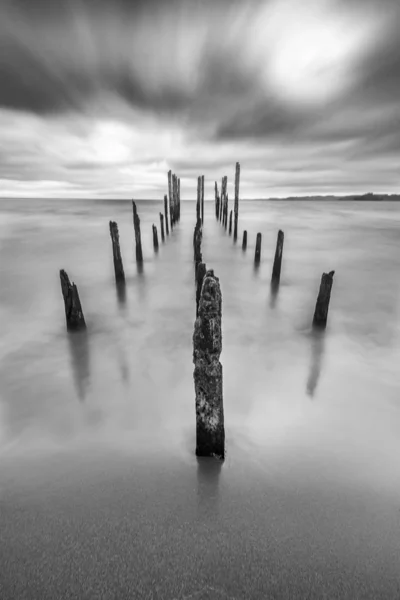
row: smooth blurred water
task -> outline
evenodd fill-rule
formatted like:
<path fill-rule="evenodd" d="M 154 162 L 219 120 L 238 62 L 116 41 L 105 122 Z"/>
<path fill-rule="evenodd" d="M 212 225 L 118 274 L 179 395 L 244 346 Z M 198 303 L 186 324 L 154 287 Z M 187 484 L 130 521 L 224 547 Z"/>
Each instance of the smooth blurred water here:
<path fill-rule="evenodd" d="M 152 222 L 158 226 L 162 202 L 138 202 L 144 255 L 143 273 L 136 270 L 131 202 L 9 200 L 0 202 L 0 599 L 195 598 L 305 598 L 400 599 L 400 205 L 389 202 L 241 202 L 237 245 L 215 219 L 213 202 L 206 203 L 202 258 L 220 279 L 223 299 L 223 337 L 224 399 L 227 457 L 223 464 L 196 459 L 192 343 L 195 309 L 193 250 L 195 203 L 183 203 L 181 221 L 155 254 L 152 245 Z M 88 328 L 86 333 L 67 335 L 59 275 L 62 267 L 77 284 Z M 327 330 L 321 337 L 313 334 L 310 327 L 322 272 L 335 270 Z M 125 296 L 115 288 L 108 220 L 118 221 L 127 286 Z M 270 296 L 270 278 L 278 228 L 285 230 L 281 285 L 277 296 Z M 263 234 L 260 268 L 253 267 L 256 232 Z M 248 250 L 241 251 L 242 230 L 248 229 Z"/>

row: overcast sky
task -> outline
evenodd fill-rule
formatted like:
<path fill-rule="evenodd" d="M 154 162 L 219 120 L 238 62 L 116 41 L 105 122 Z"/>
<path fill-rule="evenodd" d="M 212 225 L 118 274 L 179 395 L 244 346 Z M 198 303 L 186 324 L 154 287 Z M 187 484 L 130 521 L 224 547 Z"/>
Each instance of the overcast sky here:
<path fill-rule="evenodd" d="M 167 170 L 172 169 L 181 179 L 182 198 L 195 198 L 198 174 L 205 174 L 206 197 L 213 198 L 214 181 L 228 175 L 228 192 L 233 189 L 235 162 L 241 162 L 241 197 L 246 198 L 335 193 L 394 192 L 400 191 L 400 0 L 49 0 L 0 0 L 0 196 L 162 198 L 167 189 Z"/>

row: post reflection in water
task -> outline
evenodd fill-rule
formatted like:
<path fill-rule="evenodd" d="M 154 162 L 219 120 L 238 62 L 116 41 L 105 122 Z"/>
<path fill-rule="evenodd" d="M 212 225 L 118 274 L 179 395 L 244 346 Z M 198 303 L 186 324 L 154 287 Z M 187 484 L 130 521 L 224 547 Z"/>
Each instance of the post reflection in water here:
<path fill-rule="evenodd" d="M 90 385 L 90 364 L 88 331 L 83 329 L 83 331 L 71 332 L 68 333 L 68 339 L 71 356 L 71 364 L 78 398 L 83 402 Z"/>
<path fill-rule="evenodd" d="M 200 457 L 196 457 L 198 466 L 197 471 L 197 493 L 198 515 L 202 520 L 207 521 L 219 513 L 219 482 L 223 461 L 215 458 Z"/>
<path fill-rule="evenodd" d="M 307 383 L 307 393 L 312 399 L 314 396 L 319 379 L 322 366 L 322 361 L 325 343 L 325 331 L 321 330 L 313 329 L 311 333 L 311 362 L 308 380 Z"/>
<path fill-rule="evenodd" d="M 118 302 L 121 307 L 124 307 L 126 304 L 126 283 L 124 282 L 116 282 L 116 287 Z"/>
<path fill-rule="evenodd" d="M 275 282 L 271 282 L 270 289 L 270 300 L 269 304 L 272 309 L 275 307 L 279 290 L 279 286 L 280 285 Z"/>

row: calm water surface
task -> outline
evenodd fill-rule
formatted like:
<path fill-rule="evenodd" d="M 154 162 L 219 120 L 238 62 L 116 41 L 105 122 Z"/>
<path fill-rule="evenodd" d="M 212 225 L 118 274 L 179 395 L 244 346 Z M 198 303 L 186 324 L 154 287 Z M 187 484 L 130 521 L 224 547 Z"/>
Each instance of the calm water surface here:
<path fill-rule="evenodd" d="M 248 229 L 248 251 L 242 251 L 214 218 L 214 203 L 206 203 L 202 258 L 220 279 L 223 298 L 223 365 L 227 457 L 224 463 L 196 459 L 192 343 L 195 309 L 193 254 L 194 203 L 183 203 L 181 221 L 155 255 L 152 245 L 151 223 L 158 224 L 162 202 L 139 202 L 144 258 L 143 272 L 135 267 L 131 202 L 4 200 L 0 204 L 0 599 L 224 599 L 400 599 L 400 206 L 392 202 L 242 202 L 239 232 Z M 59 275 L 62 267 L 77 284 L 88 328 L 85 334 L 67 335 Z M 313 336 L 310 327 L 322 272 L 335 270 L 327 331 L 322 337 Z M 108 220 L 118 221 L 127 286 L 123 295 L 115 288 Z M 286 232 L 279 294 L 271 296 L 269 285 L 278 228 Z M 263 235 L 261 266 L 255 271 L 253 264 L 256 232 Z"/>

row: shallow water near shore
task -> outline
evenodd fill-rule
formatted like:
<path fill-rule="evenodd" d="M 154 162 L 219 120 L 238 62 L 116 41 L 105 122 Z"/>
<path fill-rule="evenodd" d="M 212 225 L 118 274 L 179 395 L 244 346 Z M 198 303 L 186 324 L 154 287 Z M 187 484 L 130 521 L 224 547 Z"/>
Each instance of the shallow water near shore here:
<path fill-rule="evenodd" d="M 135 266 L 131 202 L 127 201 L 5 200 L 0 202 L 0 599 L 120 599 L 291 598 L 400 599 L 400 206 L 394 202 L 286 201 L 241 202 L 237 244 L 215 219 L 213 202 L 206 202 L 202 258 L 220 279 L 222 295 L 224 402 L 227 456 L 224 462 L 195 458 L 195 415 L 192 352 L 195 300 L 192 239 L 195 222 L 195 202 L 182 202 L 181 221 L 154 253 L 151 225 L 158 225 L 162 202 L 139 201 L 144 261 L 142 272 Z M 85 333 L 67 334 L 58 270 L 62 268 L 77 285 L 87 325 Z M 310 328 L 322 273 L 335 270 L 327 330 L 317 337 Z M 115 287 L 108 220 L 118 221 L 126 281 L 124 294 Z M 281 282 L 277 295 L 271 295 L 270 280 L 278 228 L 285 232 Z M 253 268 L 256 232 L 262 232 L 261 265 Z M 247 251 L 241 251 L 242 230 L 248 230 Z"/>

